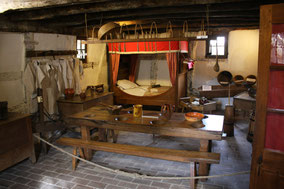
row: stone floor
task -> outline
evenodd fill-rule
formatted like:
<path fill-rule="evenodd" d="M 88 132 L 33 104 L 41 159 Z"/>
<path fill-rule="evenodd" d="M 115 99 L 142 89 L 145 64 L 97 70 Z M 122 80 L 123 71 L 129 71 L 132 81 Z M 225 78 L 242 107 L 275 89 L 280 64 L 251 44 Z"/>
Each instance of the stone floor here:
<path fill-rule="evenodd" d="M 29 188 L 32 189 L 66 188 L 79 189 L 100 188 L 105 189 L 121 189 L 125 188 L 136 189 L 182 189 L 189 188 L 189 180 L 163 180 L 135 179 L 108 172 L 103 171 L 90 165 L 80 162 L 76 171 L 72 171 L 71 164 L 71 158 L 52 148 L 47 155 L 41 154 L 37 163 L 33 165 L 29 160 L 25 160 L 14 166 L 0 172 L 0 189 L 4 188 L 23 189 Z M 235 136 L 227 138 L 221 141 L 212 141 L 212 151 L 222 154 L 220 164 L 215 164 L 211 166 L 210 175 L 230 173 L 241 171 L 246 171 L 250 169 L 251 152 L 252 148 L 250 143 L 246 140 L 248 125 L 248 121 L 239 118 L 235 125 Z M 137 172 L 150 175 L 161 176 L 189 176 L 189 164 L 183 163 L 131 156 L 105 152 L 96 152 L 92 161 L 105 166 L 130 172 Z M 156 146 L 177 149 L 183 149 L 198 150 L 198 141 L 179 138 L 159 136 L 154 136 L 147 134 L 120 132 L 118 140 L 119 143 L 132 144 L 150 146 Z M 249 174 L 209 179 L 205 182 L 198 181 L 197 188 L 204 189 L 245 189 L 249 187 Z M 67 151 L 72 152 L 71 147 L 62 147 Z"/>

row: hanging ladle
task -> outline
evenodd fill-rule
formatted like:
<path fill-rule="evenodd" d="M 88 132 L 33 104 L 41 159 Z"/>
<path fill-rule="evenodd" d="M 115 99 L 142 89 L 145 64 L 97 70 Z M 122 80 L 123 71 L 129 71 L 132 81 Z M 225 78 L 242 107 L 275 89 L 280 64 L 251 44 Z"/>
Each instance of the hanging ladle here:
<path fill-rule="evenodd" d="M 213 69 L 215 72 L 219 72 L 219 71 L 220 67 L 219 69 L 218 58 L 218 49 L 217 44 L 218 44 L 216 39 L 216 62 L 213 68 Z"/>

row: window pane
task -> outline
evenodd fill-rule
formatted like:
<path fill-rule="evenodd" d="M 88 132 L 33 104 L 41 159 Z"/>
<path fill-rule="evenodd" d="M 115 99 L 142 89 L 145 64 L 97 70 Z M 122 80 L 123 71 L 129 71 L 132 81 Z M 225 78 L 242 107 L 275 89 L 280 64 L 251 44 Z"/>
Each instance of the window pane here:
<path fill-rule="evenodd" d="M 210 46 L 216 46 L 216 40 L 210 40 Z"/>
<path fill-rule="evenodd" d="M 223 47 L 219 47 L 218 45 L 218 55 L 225 55 L 225 48 Z"/>
<path fill-rule="evenodd" d="M 77 58 L 79 58 L 80 59 L 82 55 L 82 54 L 81 50 L 78 50 Z"/>
<path fill-rule="evenodd" d="M 81 40 L 77 40 L 77 50 L 80 49 L 81 49 Z"/>
<path fill-rule="evenodd" d="M 85 44 L 82 44 L 82 49 L 85 49 Z"/>
<path fill-rule="evenodd" d="M 225 37 L 223 36 L 219 37 L 217 37 L 217 42 L 218 46 L 224 46 L 225 44 Z"/>

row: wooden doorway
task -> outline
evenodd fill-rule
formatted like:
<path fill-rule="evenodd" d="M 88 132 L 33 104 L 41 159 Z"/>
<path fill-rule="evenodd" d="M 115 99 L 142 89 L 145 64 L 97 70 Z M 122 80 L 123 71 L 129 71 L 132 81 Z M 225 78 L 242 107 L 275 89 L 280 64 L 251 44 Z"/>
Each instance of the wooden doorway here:
<path fill-rule="evenodd" d="M 284 95 L 284 15 L 284 4 L 277 4 L 275 5 L 270 5 L 262 6 L 260 10 L 260 29 L 259 52 L 258 75 L 256 114 L 256 121 L 255 134 L 253 144 L 253 152 L 250 182 L 250 189 L 277 189 L 284 188 Z"/>

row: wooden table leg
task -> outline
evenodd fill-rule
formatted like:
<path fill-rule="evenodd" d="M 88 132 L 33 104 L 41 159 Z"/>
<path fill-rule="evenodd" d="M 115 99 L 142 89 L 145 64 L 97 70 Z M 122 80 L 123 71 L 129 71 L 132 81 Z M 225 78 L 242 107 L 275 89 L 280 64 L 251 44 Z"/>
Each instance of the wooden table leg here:
<path fill-rule="evenodd" d="M 107 142 L 107 130 L 103 128 L 99 128 L 98 130 L 99 134 L 99 141 L 106 142 Z"/>
<path fill-rule="evenodd" d="M 209 172 L 209 164 L 205 163 L 199 163 L 199 167 L 198 174 L 200 176 L 208 176 Z M 199 151 L 204 152 L 210 152 L 211 150 L 210 145 L 210 141 L 208 140 L 200 140 L 200 147 Z M 201 181 L 205 181 L 208 179 L 201 179 Z"/>
<path fill-rule="evenodd" d="M 89 128 L 85 126 L 81 126 L 81 135 L 82 139 L 86 141 L 90 141 L 91 140 L 90 135 L 90 130 Z M 92 158 L 92 150 L 85 148 L 84 149 L 84 154 L 87 160 L 91 160 Z"/>
<path fill-rule="evenodd" d="M 190 162 L 190 175 L 191 177 L 195 177 L 196 176 L 195 172 L 196 174 L 195 167 L 195 162 Z M 190 182 L 190 187 L 191 189 L 195 189 L 195 179 L 191 179 Z"/>

